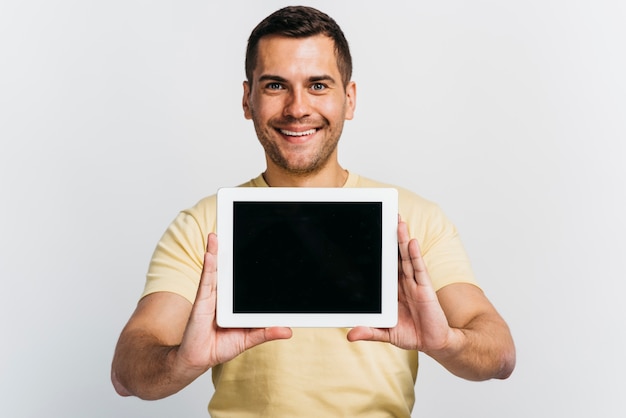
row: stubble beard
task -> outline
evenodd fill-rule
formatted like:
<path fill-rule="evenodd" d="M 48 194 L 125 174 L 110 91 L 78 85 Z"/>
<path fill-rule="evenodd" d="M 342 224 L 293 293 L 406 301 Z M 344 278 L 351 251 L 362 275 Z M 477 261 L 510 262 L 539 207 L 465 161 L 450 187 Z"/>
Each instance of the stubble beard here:
<path fill-rule="evenodd" d="M 317 149 L 310 151 L 304 155 L 296 155 L 295 158 L 287 155 L 280 148 L 279 141 L 271 139 L 273 135 L 275 136 L 279 135 L 273 127 L 273 123 L 261 126 L 257 121 L 253 111 L 252 116 L 257 136 L 268 158 L 278 167 L 289 174 L 300 177 L 305 177 L 319 172 L 326 166 L 337 147 L 342 131 L 343 126 L 337 126 L 336 129 L 326 132 L 330 135 Z M 328 130 L 330 125 L 325 118 L 322 125 L 323 129 Z M 299 122 L 296 119 L 288 122 L 292 124 Z M 303 120 L 301 123 L 306 124 Z"/>

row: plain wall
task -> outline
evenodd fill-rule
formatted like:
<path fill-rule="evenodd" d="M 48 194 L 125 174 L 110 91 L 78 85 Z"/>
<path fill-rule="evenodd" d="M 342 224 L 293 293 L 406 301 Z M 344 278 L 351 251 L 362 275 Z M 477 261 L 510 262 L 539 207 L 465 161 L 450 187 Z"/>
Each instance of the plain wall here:
<path fill-rule="evenodd" d="M 347 123 L 339 148 L 342 165 L 367 177 L 402 185 L 440 204 L 459 229 L 482 287 L 512 328 L 518 351 L 517 369 L 509 380 L 472 383 L 454 377 L 424 355 L 417 383 L 414 417 L 625 417 L 620 385 L 625 370 L 624 306 L 625 254 L 626 60 L 624 52 L 626 9 L 623 2 L 603 0 L 434 1 L 307 1 L 332 15 L 343 27 L 353 51 L 358 93 L 356 119 Z M 250 121 L 244 120 L 241 104 L 245 42 L 255 23 L 287 2 L 281 1 L 43 1 L 6 1 L 0 3 L 0 331 L 0 416 L 9 417 L 204 417 L 212 388 L 209 373 L 173 397 L 152 403 L 115 395 L 108 373 L 115 343 L 142 290 L 147 265 L 156 242 L 175 214 L 221 186 L 237 185 L 264 170 L 264 158 Z"/>

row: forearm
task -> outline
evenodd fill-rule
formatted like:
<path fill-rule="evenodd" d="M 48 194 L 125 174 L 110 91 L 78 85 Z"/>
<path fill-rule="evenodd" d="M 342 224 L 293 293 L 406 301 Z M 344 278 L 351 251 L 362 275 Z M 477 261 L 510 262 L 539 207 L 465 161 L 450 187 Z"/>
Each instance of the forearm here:
<path fill-rule="evenodd" d="M 488 315 L 482 315 L 475 318 L 463 328 L 456 328 L 452 329 L 454 336 L 448 346 L 442 349 L 426 352 L 453 374 L 466 379 L 476 381 L 488 380 L 493 378 L 502 379 L 509 377 L 515 366 L 515 348 L 507 325 L 501 320 Z"/>
<path fill-rule="evenodd" d="M 149 400 L 160 399 L 176 393 L 188 385 L 205 371 L 182 367 L 177 358 L 178 346 L 170 346 L 162 344 L 156 337 L 136 331 L 122 335 L 118 343 L 112 364 L 111 377 L 115 390 L 122 396 L 136 396 L 142 399 Z"/>

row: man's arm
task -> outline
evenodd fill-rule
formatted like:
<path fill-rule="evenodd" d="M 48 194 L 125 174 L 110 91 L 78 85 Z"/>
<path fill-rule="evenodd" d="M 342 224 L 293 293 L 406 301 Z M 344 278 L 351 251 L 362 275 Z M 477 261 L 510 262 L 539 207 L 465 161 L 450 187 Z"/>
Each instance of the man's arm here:
<path fill-rule="evenodd" d="M 195 378 L 191 375 L 188 381 L 177 381 L 175 370 L 176 351 L 182 340 L 182 336 L 193 306 L 183 297 L 174 293 L 160 292 L 148 295 L 140 300 L 136 309 L 121 334 L 115 351 L 111 373 L 112 383 L 118 393 L 123 396 L 135 395 L 143 399 L 157 399 L 178 392 Z M 201 371 L 195 377 L 200 376 Z"/>
<path fill-rule="evenodd" d="M 437 293 L 438 300 L 448 320 L 449 325 L 456 333 L 459 338 L 452 339 L 442 347 L 424 351 L 454 374 L 460 377 L 470 380 L 485 380 L 493 378 L 504 379 L 510 376 L 515 366 L 515 348 L 508 326 L 479 288 L 470 284 L 458 283 L 449 285 L 441 289 Z"/>
<path fill-rule="evenodd" d="M 455 375 L 471 380 L 484 380 L 492 378 L 507 378 L 513 371 L 515 364 L 515 348 L 508 326 L 479 288 L 470 284 L 461 283 L 448 285 L 436 292 L 433 288 L 416 240 L 409 238 L 408 230 L 405 222 L 400 222 L 398 227 L 399 255 L 399 321 L 396 327 L 389 329 L 358 327 L 349 332 L 348 337 L 349 341 L 364 340 L 386 341 L 402 348 L 419 350 L 431 356 Z"/>
<path fill-rule="evenodd" d="M 223 329 L 218 327 L 215 320 L 216 299 L 217 241 L 215 234 L 210 234 L 198 291 L 193 306 L 181 296 L 166 292 L 154 293 L 143 298 L 121 334 L 114 355 L 111 372 L 112 384 L 121 396 L 137 396 L 143 399 L 158 399 L 176 393 L 212 367 L 235 357 L 247 349 L 267 341 L 291 337 L 291 330 L 287 328 L 241 329 Z"/>

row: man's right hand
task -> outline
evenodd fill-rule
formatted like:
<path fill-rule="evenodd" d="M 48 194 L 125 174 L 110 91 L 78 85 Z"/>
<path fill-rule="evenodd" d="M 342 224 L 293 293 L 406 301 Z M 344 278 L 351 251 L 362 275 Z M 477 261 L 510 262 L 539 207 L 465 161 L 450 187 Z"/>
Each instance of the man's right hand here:
<path fill-rule="evenodd" d="M 226 329 L 218 327 L 216 321 L 217 235 L 209 234 L 199 286 L 193 306 L 182 296 L 167 292 L 159 292 L 143 297 L 121 335 L 116 348 L 112 366 L 112 382 L 117 392 L 124 396 L 134 395 L 144 399 L 159 399 L 177 392 L 215 365 L 228 361 L 250 348 L 267 341 L 291 338 L 292 332 L 290 328 Z"/>
<path fill-rule="evenodd" d="M 261 328 L 257 329 L 219 328 L 216 322 L 216 315 L 217 243 L 217 238 L 215 234 L 210 234 L 204 259 L 204 264 L 198 292 L 177 355 L 177 360 L 183 369 L 197 370 L 201 373 L 216 365 L 230 360 L 250 348 L 267 341 L 290 338 L 292 334 L 290 328 Z"/>

